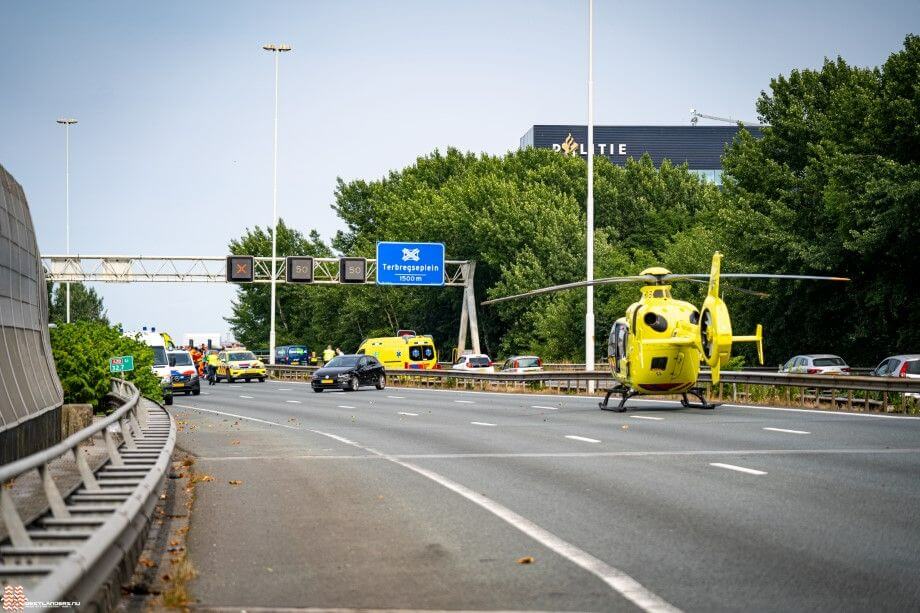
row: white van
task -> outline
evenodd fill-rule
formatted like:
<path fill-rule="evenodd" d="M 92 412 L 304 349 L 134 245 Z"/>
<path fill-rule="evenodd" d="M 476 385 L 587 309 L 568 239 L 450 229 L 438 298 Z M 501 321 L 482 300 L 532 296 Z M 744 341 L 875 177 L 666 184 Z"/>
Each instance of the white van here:
<path fill-rule="evenodd" d="M 164 403 L 168 405 L 172 405 L 172 378 L 167 351 L 172 348 L 172 344 L 168 344 L 160 333 L 144 332 L 140 333 L 126 334 L 150 346 L 153 351 L 153 371 L 160 380 L 164 398 Z"/>

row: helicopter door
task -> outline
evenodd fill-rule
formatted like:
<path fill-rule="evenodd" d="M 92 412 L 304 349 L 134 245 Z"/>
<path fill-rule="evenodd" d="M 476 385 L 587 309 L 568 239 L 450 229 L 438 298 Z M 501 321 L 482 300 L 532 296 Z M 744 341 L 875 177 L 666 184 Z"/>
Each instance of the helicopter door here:
<path fill-rule="evenodd" d="M 613 367 L 615 372 L 619 373 L 621 369 L 620 360 L 626 357 L 627 346 L 628 342 L 628 328 L 626 322 L 616 322 L 610 334 L 608 352 L 614 359 Z"/>

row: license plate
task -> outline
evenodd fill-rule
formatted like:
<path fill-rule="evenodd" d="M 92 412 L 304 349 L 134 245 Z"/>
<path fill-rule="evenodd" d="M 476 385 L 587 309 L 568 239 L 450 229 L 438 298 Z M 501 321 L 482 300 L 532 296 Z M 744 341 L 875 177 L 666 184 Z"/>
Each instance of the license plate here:
<path fill-rule="evenodd" d="M 301 362 L 295 360 L 290 363 L 293 365 L 299 365 L 300 363 Z"/>
<path fill-rule="evenodd" d="M 175 387 L 184 387 L 185 384 L 181 382 L 176 382 L 172 384 Z"/>
<path fill-rule="evenodd" d="M 322 379 L 322 383 L 332 383 L 334 382 L 333 379 Z"/>

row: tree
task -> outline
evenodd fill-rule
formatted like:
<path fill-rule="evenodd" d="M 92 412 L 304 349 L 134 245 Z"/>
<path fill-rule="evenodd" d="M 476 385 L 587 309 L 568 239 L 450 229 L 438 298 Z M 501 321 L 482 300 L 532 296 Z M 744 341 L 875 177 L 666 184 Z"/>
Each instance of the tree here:
<path fill-rule="evenodd" d="M 725 245 L 729 260 L 749 269 L 794 273 L 829 273 L 852 277 L 849 288 L 823 284 L 770 284 L 771 299 L 758 306 L 768 333 L 768 353 L 774 362 L 794 353 L 809 351 L 838 352 L 853 363 L 871 365 L 889 353 L 914 351 L 920 343 L 920 329 L 908 323 L 920 320 L 920 306 L 915 299 L 911 280 L 920 262 L 916 246 L 920 233 L 920 90 L 920 37 L 907 36 L 903 50 L 892 54 L 880 69 L 854 68 L 840 58 L 826 61 L 820 70 L 797 70 L 773 80 L 756 104 L 759 114 L 768 125 L 759 141 L 742 134 L 729 150 L 724 161 L 727 198 L 709 219 Z M 750 323 L 754 318 L 754 306 L 747 300 L 739 318 Z"/>
<path fill-rule="evenodd" d="M 109 321 L 103 303 L 102 297 L 97 294 L 94 288 L 87 287 L 81 283 L 71 283 L 71 322 L 79 321 L 96 322 L 108 325 Z M 49 300 L 49 322 L 59 325 L 66 323 L 66 284 L 59 284 L 53 287 L 49 284 L 48 294 Z"/>

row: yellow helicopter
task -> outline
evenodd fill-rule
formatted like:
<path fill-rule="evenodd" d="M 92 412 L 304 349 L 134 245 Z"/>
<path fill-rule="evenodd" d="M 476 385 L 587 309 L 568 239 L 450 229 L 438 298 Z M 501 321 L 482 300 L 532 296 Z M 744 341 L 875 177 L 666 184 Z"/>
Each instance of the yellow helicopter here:
<path fill-rule="evenodd" d="M 614 277 L 548 287 L 520 294 L 483 301 L 484 305 L 563 290 L 597 285 L 643 282 L 640 300 L 627 308 L 625 317 L 619 318 L 612 326 L 608 341 L 608 361 L 617 384 L 609 390 L 599 406 L 603 410 L 626 411 L 626 401 L 637 395 L 681 395 L 682 407 L 712 409 L 717 405 L 706 401 L 703 391 L 697 384 L 701 363 L 709 366 L 713 383 L 718 383 L 721 368 L 730 360 L 732 343 L 756 342 L 759 361 L 763 364 L 763 341 L 762 326 L 758 324 L 753 335 L 733 336 L 728 309 L 720 294 L 720 278 L 746 278 L 839 281 L 850 281 L 841 277 L 747 273 L 720 273 L 722 253 L 714 252 L 710 274 L 674 274 L 662 267 L 648 268 L 636 276 Z M 699 309 L 689 302 L 672 299 L 671 281 L 685 281 L 708 284 L 707 296 Z M 607 406 L 612 393 L 622 395 L 619 404 L 614 408 Z M 766 294 L 726 285 L 726 288 L 762 296 Z M 691 403 L 687 395 L 696 397 L 700 403 Z"/>

